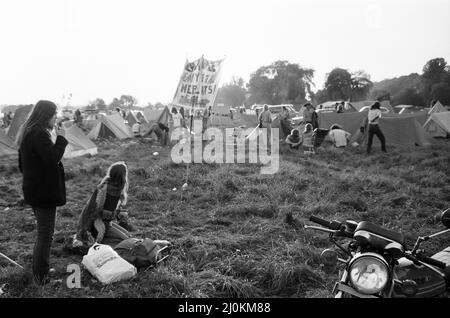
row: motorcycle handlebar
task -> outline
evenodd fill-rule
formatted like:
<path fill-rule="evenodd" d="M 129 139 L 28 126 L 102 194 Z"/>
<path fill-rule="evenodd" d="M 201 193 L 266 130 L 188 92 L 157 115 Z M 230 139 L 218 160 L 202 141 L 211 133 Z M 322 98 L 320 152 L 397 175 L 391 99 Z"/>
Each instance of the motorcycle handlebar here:
<path fill-rule="evenodd" d="M 327 228 L 334 230 L 340 230 L 342 225 L 342 223 L 338 221 L 332 220 L 334 221 L 328 221 L 320 218 L 316 216 L 310 216 L 310 221 L 321 225 Z"/>
<path fill-rule="evenodd" d="M 433 266 L 440 267 L 438 268 L 444 269 L 446 268 L 446 264 L 440 261 L 427 256 L 420 255 L 416 255 L 417 259 L 425 263 L 429 264 Z"/>
<path fill-rule="evenodd" d="M 331 228 L 331 222 L 328 221 L 315 216 L 310 216 L 310 221 L 312 221 L 313 222 L 321 225 L 328 228 Z"/>

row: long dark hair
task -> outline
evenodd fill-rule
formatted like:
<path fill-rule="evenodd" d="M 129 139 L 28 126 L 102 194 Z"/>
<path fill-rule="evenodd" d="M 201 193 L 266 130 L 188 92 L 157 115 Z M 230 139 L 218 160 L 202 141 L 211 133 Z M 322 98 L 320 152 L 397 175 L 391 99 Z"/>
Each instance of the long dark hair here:
<path fill-rule="evenodd" d="M 380 110 L 380 103 L 377 101 L 372 104 L 370 109 L 372 110 L 376 109 Z"/>
<path fill-rule="evenodd" d="M 26 136 L 31 130 L 36 129 L 41 129 L 45 130 L 48 129 L 48 123 L 50 119 L 54 116 L 57 110 L 56 106 L 53 102 L 45 100 L 39 100 L 35 105 L 25 121 L 20 128 L 17 137 L 16 142 L 19 147 Z"/>

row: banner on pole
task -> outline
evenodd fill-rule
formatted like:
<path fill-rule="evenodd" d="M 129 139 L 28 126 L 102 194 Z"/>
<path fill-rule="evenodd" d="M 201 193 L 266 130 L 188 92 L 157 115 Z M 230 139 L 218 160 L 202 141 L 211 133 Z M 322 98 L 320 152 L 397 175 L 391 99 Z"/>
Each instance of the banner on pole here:
<path fill-rule="evenodd" d="M 195 61 L 190 62 L 186 60 L 183 70 L 172 104 L 176 106 L 183 107 L 189 109 L 204 109 L 213 106 L 219 87 L 218 88 L 223 61 L 223 60 L 212 61 L 205 59 L 203 56 Z"/>

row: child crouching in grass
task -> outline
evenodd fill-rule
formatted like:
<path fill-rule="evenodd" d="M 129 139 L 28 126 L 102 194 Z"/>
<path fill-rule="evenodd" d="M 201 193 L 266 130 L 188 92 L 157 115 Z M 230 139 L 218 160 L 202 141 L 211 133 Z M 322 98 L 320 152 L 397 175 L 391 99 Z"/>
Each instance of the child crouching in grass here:
<path fill-rule="evenodd" d="M 120 207 L 126 205 L 127 200 L 128 182 L 128 171 L 125 162 L 121 161 L 113 164 L 109 167 L 106 175 L 97 186 L 86 205 L 81 212 L 79 219 L 77 233 L 75 238 L 78 243 L 89 244 L 89 235 L 90 233 L 97 243 L 112 245 L 118 244 L 122 241 L 131 237 L 128 231 L 113 221 L 114 220 L 126 217 L 126 212 L 119 212 Z"/>

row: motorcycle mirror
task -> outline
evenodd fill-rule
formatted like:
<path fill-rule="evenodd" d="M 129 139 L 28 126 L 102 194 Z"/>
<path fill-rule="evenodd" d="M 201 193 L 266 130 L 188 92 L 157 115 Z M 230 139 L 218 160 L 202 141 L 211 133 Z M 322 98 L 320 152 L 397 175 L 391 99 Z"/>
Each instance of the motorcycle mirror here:
<path fill-rule="evenodd" d="M 321 260 L 325 267 L 335 267 L 338 262 L 338 256 L 337 252 L 331 249 L 325 249 L 321 254 L 320 256 Z"/>
<path fill-rule="evenodd" d="M 442 212 L 441 217 L 440 215 L 440 220 L 443 225 L 447 228 L 450 228 L 450 208 Z"/>

